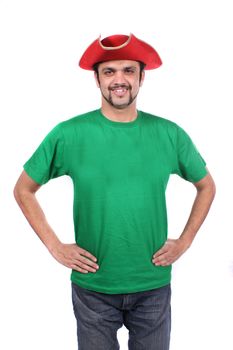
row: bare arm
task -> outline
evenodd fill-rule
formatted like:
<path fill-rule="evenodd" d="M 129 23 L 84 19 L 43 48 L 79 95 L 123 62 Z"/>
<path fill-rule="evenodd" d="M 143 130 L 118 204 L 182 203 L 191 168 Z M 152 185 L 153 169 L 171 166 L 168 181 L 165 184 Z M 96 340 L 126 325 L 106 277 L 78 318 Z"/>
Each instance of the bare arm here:
<path fill-rule="evenodd" d="M 67 267 L 83 273 L 91 272 L 95 272 L 98 267 L 96 263 L 97 259 L 91 254 L 75 244 L 65 244 L 61 242 L 47 221 L 46 217 L 36 197 L 36 193 L 41 187 L 29 177 L 25 171 L 23 171 L 16 184 L 14 190 L 14 196 L 24 215 L 35 232 L 56 260 Z"/>
<path fill-rule="evenodd" d="M 179 258 L 190 246 L 198 231 L 205 219 L 207 215 L 215 195 L 215 185 L 213 180 L 209 172 L 208 175 L 198 182 L 193 184 L 196 188 L 197 192 L 196 198 L 195 198 L 189 218 L 182 233 L 178 239 L 168 239 L 163 247 L 153 255 L 152 262 L 157 266 L 167 266 L 171 264 Z"/>

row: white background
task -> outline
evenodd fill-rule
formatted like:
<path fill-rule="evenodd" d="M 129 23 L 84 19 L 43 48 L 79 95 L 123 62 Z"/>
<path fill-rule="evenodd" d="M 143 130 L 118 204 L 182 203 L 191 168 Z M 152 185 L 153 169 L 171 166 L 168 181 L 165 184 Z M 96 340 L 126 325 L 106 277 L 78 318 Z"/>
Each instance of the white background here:
<path fill-rule="evenodd" d="M 78 68 L 78 60 L 87 46 L 99 36 L 131 32 L 156 48 L 162 57 L 163 65 L 160 69 L 146 72 L 146 79 L 138 100 L 138 108 L 175 121 L 189 133 L 205 159 L 217 185 L 217 195 L 210 214 L 189 251 L 174 265 L 172 285 L 173 293 L 172 304 L 173 312 L 171 350 L 218 349 L 231 350 L 233 346 L 232 333 L 233 312 L 232 189 L 232 112 L 233 51 L 232 46 L 232 18 L 231 1 L 224 0 L 168 1 L 97 1 L 89 2 L 50 0 L 30 1 L 0 0 L 0 108 L 1 176 L 0 187 L 1 239 L 0 252 L 0 311 L 1 325 L 0 348 L 5 350 L 14 349 L 76 350 L 76 326 L 71 304 L 69 270 L 54 261 L 27 223 L 13 199 L 13 188 L 25 162 L 51 128 L 61 121 L 100 106 L 100 96 L 93 79 L 93 73 Z M 68 178 L 63 177 L 52 181 L 41 189 L 38 195 L 50 223 L 64 242 L 73 242 L 72 203 L 72 184 Z M 167 192 L 170 237 L 178 237 L 185 223 L 195 194 L 193 186 L 175 176 L 170 181 Z M 123 350 L 127 349 L 127 330 L 123 327 L 119 332 L 119 340 Z"/>

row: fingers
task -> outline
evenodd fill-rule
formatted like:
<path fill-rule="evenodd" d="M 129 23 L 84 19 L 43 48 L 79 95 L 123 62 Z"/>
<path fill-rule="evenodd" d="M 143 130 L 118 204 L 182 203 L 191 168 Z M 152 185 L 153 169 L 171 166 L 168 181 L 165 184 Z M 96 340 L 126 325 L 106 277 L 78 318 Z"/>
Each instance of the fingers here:
<path fill-rule="evenodd" d="M 99 268 L 98 264 L 96 264 L 97 259 L 89 252 L 77 246 L 76 247 L 75 261 L 72 267 L 72 269 L 76 270 L 80 272 L 85 273 L 91 272 L 95 273 Z"/>
<path fill-rule="evenodd" d="M 77 250 L 78 250 L 80 254 L 86 257 L 95 262 L 97 261 L 96 257 L 94 256 L 89 252 L 77 246 Z"/>
<path fill-rule="evenodd" d="M 157 266 L 166 266 L 168 265 L 169 251 L 167 247 L 167 246 L 166 242 L 163 247 L 154 254 L 153 257 L 152 262 Z"/>
<path fill-rule="evenodd" d="M 179 240 L 174 240 L 168 239 L 162 248 L 153 255 L 152 262 L 154 264 L 157 266 L 169 266 L 179 258 L 183 252 L 180 245 Z"/>
<path fill-rule="evenodd" d="M 99 267 L 98 267 L 95 269 L 90 267 L 90 266 L 83 264 L 79 262 L 75 263 L 77 264 L 73 264 L 70 266 L 72 269 L 82 273 L 88 273 L 90 272 L 95 273 Z"/>
<path fill-rule="evenodd" d="M 157 266 L 167 266 L 172 264 L 173 263 L 173 259 L 169 255 L 168 253 L 163 253 L 165 254 L 162 254 L 158 257 L 157 258 L 153 258 L 152 262 Z"/>
<path fill-rule="evenodd" d="M 99 266 L 95 263 L 90 260 L 85 258 L 80 255 L 76 260 L 72 268 L 79 271 L 79 272 L 83 272 L 86 273 L 91 272 L 95 273 L 99 268 Z"/>
<path fill-rule="evenodd" d="M 90 272 L 95 273 L 99 268 L 96 257 L 94 256 L 89 252 L 80 247 L 75 244 L 62 244 L 60 245 L 59 245 L 58 249 L 53 252 L 54 257 L 62 264 L 67 267 L 82 273 L 86 273 Z"/>

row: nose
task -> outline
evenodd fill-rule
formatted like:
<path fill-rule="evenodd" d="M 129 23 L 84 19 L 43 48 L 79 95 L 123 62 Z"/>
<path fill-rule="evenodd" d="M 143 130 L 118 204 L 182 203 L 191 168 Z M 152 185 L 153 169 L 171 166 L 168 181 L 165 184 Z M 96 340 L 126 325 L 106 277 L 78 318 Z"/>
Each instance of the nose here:
<path fill-rule="evenodd" d="M 113 83 L 117 84 L 121 84 L 125 83 L 123 84 L 127 83 L 127 80 L 125 79 L 124 72 L 120 70 L 118 71 L 116 71 L 114 75 L 114 79 Z"/>

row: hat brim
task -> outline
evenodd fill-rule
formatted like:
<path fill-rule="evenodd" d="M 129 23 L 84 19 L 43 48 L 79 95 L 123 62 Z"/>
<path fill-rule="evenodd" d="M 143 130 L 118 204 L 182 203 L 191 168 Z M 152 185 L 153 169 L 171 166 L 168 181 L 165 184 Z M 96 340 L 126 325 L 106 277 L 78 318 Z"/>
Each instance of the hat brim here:
<path fill-rule="evenodd" d="M 145 64 L 145 69 L 148 70 L 155 69 L 161 66 L 162 62 L 161 58 L 153 47 L 141 40 L 137 38 L 132 34 L 128 36 L 124 35 L 114 35 L 109 37 L 102 40 L 99 38 L 94 41 L 86 50 L 82 56 L 79 62 L 79 66 L 84 69 L 89 70 L 93 70 L 93 66 L 98 63 L 103 62 L 114 60 L 130 60 L 137 61 L 141 62 Z"/>

